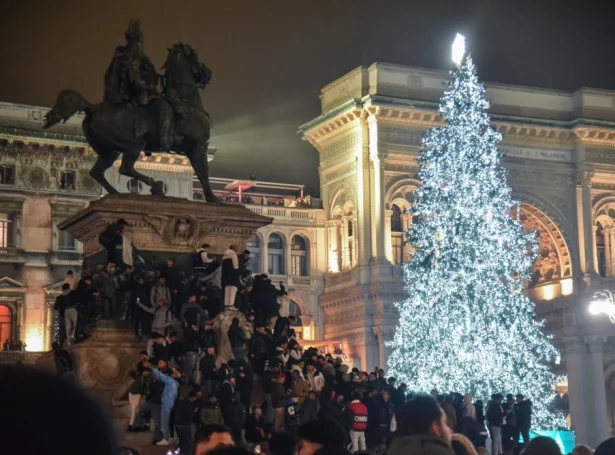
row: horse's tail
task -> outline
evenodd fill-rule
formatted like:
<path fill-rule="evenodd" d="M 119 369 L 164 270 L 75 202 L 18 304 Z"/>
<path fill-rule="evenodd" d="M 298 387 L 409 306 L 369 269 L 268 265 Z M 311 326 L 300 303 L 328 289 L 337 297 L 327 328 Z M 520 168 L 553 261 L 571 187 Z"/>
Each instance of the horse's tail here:
<path fill-rule="evenodd" d="M 81 112 L 87 112 L 92 105 L 81 95 L 76 91 L 69 89 L 65 89 L 58 93 L 56 102 L 52 109 L 45 115 L 45 123 L 43 128 L 47 129 L 57 124 L 61 121 L 65 122 L 76 113 Z"/>

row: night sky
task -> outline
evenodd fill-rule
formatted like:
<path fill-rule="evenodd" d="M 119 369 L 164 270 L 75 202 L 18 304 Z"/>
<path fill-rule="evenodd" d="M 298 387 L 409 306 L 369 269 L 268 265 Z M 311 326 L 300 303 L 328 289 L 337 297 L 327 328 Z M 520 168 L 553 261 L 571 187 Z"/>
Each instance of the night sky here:
<path fill-rule="evenodd" d="M 323 86 L 356 67 L 377 61 L 441 69 L 449 69 L 450 45 L 457 30 L 464 33 L 483 80 L 560 89 L 574 89 L 584 86 L 615 89 L 615 25 L 614 20 L 615 2 L 592 0 L 420 0 L 173 0 L 161 1 L 113 0 L 2 0 L 0 7 L 0 97 L 1 101 L 51 106 L 59 89 L 74 88 L 93 103 L 102 99 L 104 71 L 116 46 L 123 43 L 123 32 L 131 17 L 143 19 L 146 52 L 158 67 L 166 58 L 166 47 L 179 40 L 192 45 L 215 75 L 202 98 L 215 123 L 211 144 L 219 149 L 211 170 L 214 176 L 244 178 L 254 173 L 258 179 L 307 184 L 318 191 L 318 153 L 297 135 L 297 126 L 319 115 L 319 91 Z"/>

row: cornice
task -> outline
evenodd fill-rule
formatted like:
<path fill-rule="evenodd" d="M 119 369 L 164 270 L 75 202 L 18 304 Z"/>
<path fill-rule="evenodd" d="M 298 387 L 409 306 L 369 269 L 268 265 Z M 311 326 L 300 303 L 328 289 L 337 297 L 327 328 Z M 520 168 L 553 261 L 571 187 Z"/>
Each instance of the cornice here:
<path fill-rule="evenodd" d="M 437 109 L 437 103 L 367 95 L 361 100 L 356 100 L 344 110 L 336 109 L 322 115 L 308 124 L 302 126 L 300 131 L 304 133 L 304 138 L 317 147 L 322 145 L 340 132 L 340 127 L 349 123 L 349 113 L 352 120 L 373 118 L 379 126 L 388 126 L 419 129 L 425 129 L 443 125 L 444 123 Z M 582 118 L 566 121 L 515 116 L 491 113 L 493 127 L 511 140 L 530 141 L 567 145 L 571 148 L 577 143 L 615 147 L 615 122 Z"/>

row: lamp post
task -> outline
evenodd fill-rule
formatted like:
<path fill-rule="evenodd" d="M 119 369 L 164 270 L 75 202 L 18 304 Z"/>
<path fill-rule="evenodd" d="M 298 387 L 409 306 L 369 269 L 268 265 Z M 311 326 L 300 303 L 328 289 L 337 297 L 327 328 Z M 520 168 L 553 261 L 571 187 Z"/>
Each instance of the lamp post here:
<path fill-rule="evenodd" d="M 613 294 L 608 290 L 604 290 L 595 293 L 592 298 L 590 302 L 588 310 L 593 315 L 598 315 L 603 314 L 608 315 L 609 319 L 611 323 L 615 324 L 615 303 Z"/>

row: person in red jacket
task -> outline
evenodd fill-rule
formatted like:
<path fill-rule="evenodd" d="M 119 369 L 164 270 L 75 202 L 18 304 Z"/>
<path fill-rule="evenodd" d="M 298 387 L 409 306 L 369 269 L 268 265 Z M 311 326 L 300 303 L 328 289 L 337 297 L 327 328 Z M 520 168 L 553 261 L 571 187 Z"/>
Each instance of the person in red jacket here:
<path fill-rule="evenodd" d="M 349 432 L 352 445 L 352 452 L 365 451 L 366 449 L 365 430 L 367 429 L 368 417 L 367 406 L 360 401 L 360 396 L 357 392 L 352 395 L 352 401 L 347 407 L 350 419 L 350 432 Z"/>

